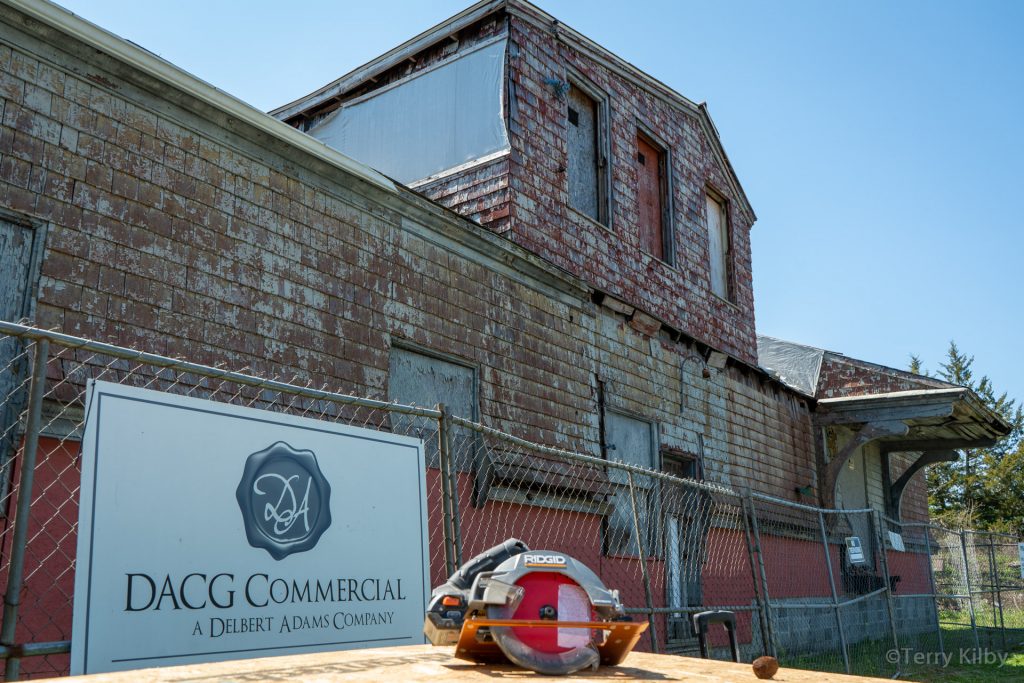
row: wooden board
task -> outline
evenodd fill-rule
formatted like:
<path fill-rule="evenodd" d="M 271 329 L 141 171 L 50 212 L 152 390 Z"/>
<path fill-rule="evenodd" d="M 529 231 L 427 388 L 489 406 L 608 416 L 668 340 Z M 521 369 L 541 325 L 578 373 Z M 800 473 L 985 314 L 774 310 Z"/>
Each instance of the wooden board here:
<path fill-rule="evenodd" d="M 454 659 L 451 648 L 417 645 L 411 646 L 289 656 L 150 669 L 50 680 L 56 682 L 107 683 L 209 683 L 228 680 L 233 683 L 268 682 L 364 683 L 395 680 L 405 683 L 493 683 L 497 680 L 528 681 L 546 679 L 533 672 L 508 665 L 478 665 Z M 681 680 L 708 683 L 750 683 L 757 680 L 750 665 L 677 656 L 632 652 L 621 666 L 600 668 L 597 672 L 581 672 L 564 679 L 573 683 L 614 680 L 659 681 Z M 772 680 L 781 683 L 891 683 L 886 679 L 866 678 L 782 668 Z"/>

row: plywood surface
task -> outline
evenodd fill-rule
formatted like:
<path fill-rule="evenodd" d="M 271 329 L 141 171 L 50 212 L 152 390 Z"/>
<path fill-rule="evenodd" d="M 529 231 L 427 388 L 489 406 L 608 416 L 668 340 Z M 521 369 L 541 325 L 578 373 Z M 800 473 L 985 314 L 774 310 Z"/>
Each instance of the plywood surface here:
<path fill-rule="evenodd" d="M 454 659 L 450 649 L 418 645 L 402 647 L 347 651 L 169 667 L 51 680 L 100 683 L 181 683 L 281 681 L 316 683 L 361 683 L 373 681 L 399 681 L 403 683 L 449 683 L 494 682 L 498 680 L 523 681 L 546 679 L 538 674 L 511 666 L 482 666 Z M 749 683 L 757 681 L 749 665 L 684 657 L 634 652 L 619 667 L 604 667 L 595 672 L 581 672 L 564 679 L 573 683 L 592 681 L 697 681 L 707 683 Z M 781 669 L 772 680 L 782 683 L 882 683 L 888 679 L 865 678 L 790 669 Z"/>

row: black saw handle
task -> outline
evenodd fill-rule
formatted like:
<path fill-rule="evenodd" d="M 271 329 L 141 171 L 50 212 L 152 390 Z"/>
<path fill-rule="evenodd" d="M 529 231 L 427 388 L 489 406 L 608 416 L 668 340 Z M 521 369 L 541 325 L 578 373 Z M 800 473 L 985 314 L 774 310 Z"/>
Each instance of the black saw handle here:
<path fill-rule="evenodd" d="M 448 580 L 446 585 L 453 587 L 461 591 L 470 589 L 476 576 L 482 572 L 491 571 L 508 559 L 516 555 L 529 551 L 529 547 L 519 539 L 511 538 L 493 547 L 474 557 L 462 565 Z"/>

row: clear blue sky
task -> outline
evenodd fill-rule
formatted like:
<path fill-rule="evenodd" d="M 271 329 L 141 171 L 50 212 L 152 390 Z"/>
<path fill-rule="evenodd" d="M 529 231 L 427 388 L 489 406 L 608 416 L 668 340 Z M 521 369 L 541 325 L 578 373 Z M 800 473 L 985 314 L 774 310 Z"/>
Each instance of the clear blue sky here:
<path fill-rule="evenodd" d="M 951 338 L 976 357 L 976 374 L 990 374 L 998 388 L 1024 400 L 1024 365 L 1019 348 L 1024 332 L 1021 278 L 1024 271 L 1024 220 L 1018 205 L 1024 195 L 1024 3 L 1014 0 L 804 2 L 540 0 L 545 10 L 695 101 L 707 101 L 726 148 L 759 217 L 753 231 L 756 313 L 759 332 L 902 368 L 913 351 L 935 370 Z M 311 91 L 469 5 L 469 0 L 326 2 L 63 0 L 63 5 L 265 111 Z"/>

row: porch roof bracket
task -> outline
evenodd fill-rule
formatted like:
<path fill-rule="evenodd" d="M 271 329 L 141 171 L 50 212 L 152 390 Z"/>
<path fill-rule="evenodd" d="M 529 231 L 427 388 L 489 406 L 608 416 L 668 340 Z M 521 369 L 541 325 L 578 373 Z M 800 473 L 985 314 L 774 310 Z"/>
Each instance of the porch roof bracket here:
<path fill-rule="evenodd" d="M 890 485 L 890 509 L 896 512 L 896 518 L 900 518 L 899 513 L 902 495 L 906 487 L 914 476 L 925 467 L 942 462 L 952 462 L 958 459 L 959 453 L 953 450 L 946 449 L 942 450 L 931 450 L 922 452 L 918 458 Z"/>
<path fill-rule="evenodd" d="M 909 431 L 909 427 L 902 420 L 880 420 L 865 423 L 837 453 L 833 455 L 825 467 L 824 484 L 821 488 L 822 494 L 822 506 L 826 508 L 834 508 L 836 499 L 836 489 L 840 472 L 848 460 L 858 448 L 878 438 L 894 436 L 905 436 Z"/>

